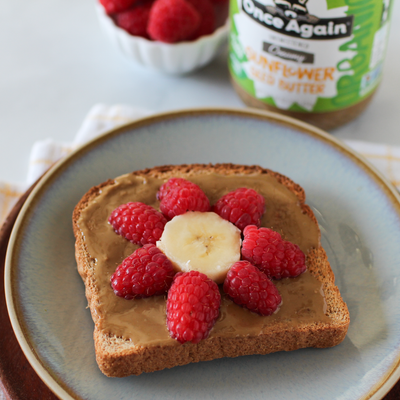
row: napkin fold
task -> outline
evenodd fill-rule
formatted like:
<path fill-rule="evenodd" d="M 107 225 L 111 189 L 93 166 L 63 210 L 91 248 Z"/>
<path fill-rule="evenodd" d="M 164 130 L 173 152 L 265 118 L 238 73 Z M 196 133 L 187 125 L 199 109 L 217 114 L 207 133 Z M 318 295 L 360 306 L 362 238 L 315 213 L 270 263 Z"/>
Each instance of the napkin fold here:
<path fill-rule="evenodd" d="M 4 222 L 6 217 L 19 198 L 50 166 L 73 151 L 74 149 L 114 128 L 152 114 L 152 111 L 127 105 L 110 105 L 98 104 L 93 106 L 85 118 L 72 143 L 62 143 L 56 142 L 50 138 L 42 141 L 36 142 L 31 150 L 26 183 L 18 183 L 0 182 L 0 224 Z M 400 191 L 400 147 L 353 140 L 343 140 L 348 146 L 363 156 L 390 180 L 392 184 Z"/>

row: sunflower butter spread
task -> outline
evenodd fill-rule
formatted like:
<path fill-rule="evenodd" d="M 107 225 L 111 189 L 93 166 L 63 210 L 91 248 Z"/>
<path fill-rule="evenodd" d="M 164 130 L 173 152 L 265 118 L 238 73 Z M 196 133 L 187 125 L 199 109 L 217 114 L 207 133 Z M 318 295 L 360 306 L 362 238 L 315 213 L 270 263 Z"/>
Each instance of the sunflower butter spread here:
<path fill-rule="evenodd" d="M 230 16 L 231 24 L 229 66 L 234 88 L 245 103 L 249 106 L 276 111 L 310 122 L 324 129 L 330 129 L 343 124 L 358 116 L 366 107 L 379 83 L 382 75 L 382 67 L 388 36 L 390 11 L 393 0 L 230 0 Z"/>
<path fill-rule="evenodd" d="M 149 177 L 139 177 L 132 174 L 127 174 L 115 179 L 114 184 L 105 186 L 97 197 L 82 211 L 78 224 L 89 256 L 94 262 L 94 275 L 99 291 L 99 301 L 95 308 L 96 322 L 101 331 L 132 341 L 136 345 L 156 346 L 161 345 L 180 345 L 177 341 L 171 338 L 166 326 L 166 296 L 158 296 L 142 299 L 126 300 L 115 295 L 110 284 L 110 278 L 118 265 L 138 247 L 115 233 L 108 221 L 108 217 L 115 208 L 131 201 L 139 201 L 159 209 L 156 193 L 164 181 Z M 264 196 L 266 203 L 266 210 L 260 226 L 272 228 L 282 234 L 283 238 L 297 244 L 306 255 L 313 248 L 317 248 L 319 244 L 319 232 L 315 223 L 306 215 L 302 213 L 295 195 L 272 176 L 262 175 L 229 176 L 203 173 L 187 178 L 201 187 L 213 205 L 223 195 L 240 187 L 248 187 L 254 189 Z M 282 305 L 277 313 L 267 317 L 260 316 L 236 305 L 221 292 L 222 298 L 219 318 L 210 333 L 210 338 L 215 335 L 228 337 L 260 335 L 271 323 L 282 322 L 293 326 L 302 323 L 330 322 L 330 318 L 325 316 L 326 306 L 321 283 L 307 271 L 298 277 L 284 279 L 275 283 L 282 297 Z"/>

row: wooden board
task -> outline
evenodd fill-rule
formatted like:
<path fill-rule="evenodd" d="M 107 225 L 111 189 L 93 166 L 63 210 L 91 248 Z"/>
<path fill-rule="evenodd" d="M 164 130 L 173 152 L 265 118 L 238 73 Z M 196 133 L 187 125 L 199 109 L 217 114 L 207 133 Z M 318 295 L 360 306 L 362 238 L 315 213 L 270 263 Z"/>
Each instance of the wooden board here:
<path fill-rule="evenodd" d="M 22 206 L 31 191 L 33 188 L 32 186 L 21 198 L 12 210 L 2 227 L 0 231 L 0 388 L 10 400 L 56 400 L 58 399 L 41 380 L 30 365 L 22 351 L 13 332 L 6 307 L 4 287 L 4 271 L 6 251 L 13 225 Z"/>
<path fill-rule="evenodd" d="M 21 198 L 10 213 L 0 231 L 0 390 L 2 389 L 9 400 L 56 400 L 58 399 L 42 381 L 30 365 L 22 351 L 13 332 L 6 306 L 4 288 L 4 271 L 6 251 L 12 228 L 20 210 L 33 187 L 31 187 Z M 400 380 L 384 398 L 384 400 L 400 400 Z"/>

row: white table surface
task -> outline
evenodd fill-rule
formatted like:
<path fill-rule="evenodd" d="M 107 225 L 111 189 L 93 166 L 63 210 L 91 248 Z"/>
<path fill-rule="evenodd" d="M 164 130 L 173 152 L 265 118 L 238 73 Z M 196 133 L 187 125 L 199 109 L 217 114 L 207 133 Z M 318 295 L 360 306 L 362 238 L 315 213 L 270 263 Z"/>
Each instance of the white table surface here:
<path fill-rule="evenodd" d="M 0 180 L 25 182 L 29 153 L 34 142 L 50 137 L 58 141 L 68 142 L 72 140 L 84 117 L 93 104 L 101 102 L 107 104 L 123 103 L 158 111 L 195 107 L 214 106 L 245 107 L 230 85 L 226 61 L 226 54 L 222 54 L 208 66 L 194 73 L 179 77 L 161 75 L 130 64 L 106 39 L 100 30 L 94 11 L 94 0 L 0 0 Z M 390 39 L 384 69 L 384 79 L 371 105 L 359 119 L 333 132 L 336 137 L 400 145 L 400 7 L 399 0 L 395 0 Z"/>

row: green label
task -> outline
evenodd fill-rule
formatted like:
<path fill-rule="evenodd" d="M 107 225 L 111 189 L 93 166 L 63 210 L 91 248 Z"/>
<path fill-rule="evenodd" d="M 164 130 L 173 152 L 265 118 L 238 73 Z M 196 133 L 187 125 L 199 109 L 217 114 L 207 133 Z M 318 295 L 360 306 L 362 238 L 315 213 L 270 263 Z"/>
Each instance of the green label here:
<path fill-rule="evenodd" d="M 389 19 L 392 0 L 231 0 L 230 7 L 231 26 L 229 64 L 231 73 L 236 82 L 253 97 L 275 107 L 291 111 L 322 112 L 342 109 L 355 104 L 367 97 L 377 86 L 382 76 L 382 65 L 385 53 L 389 29 Z"/>

